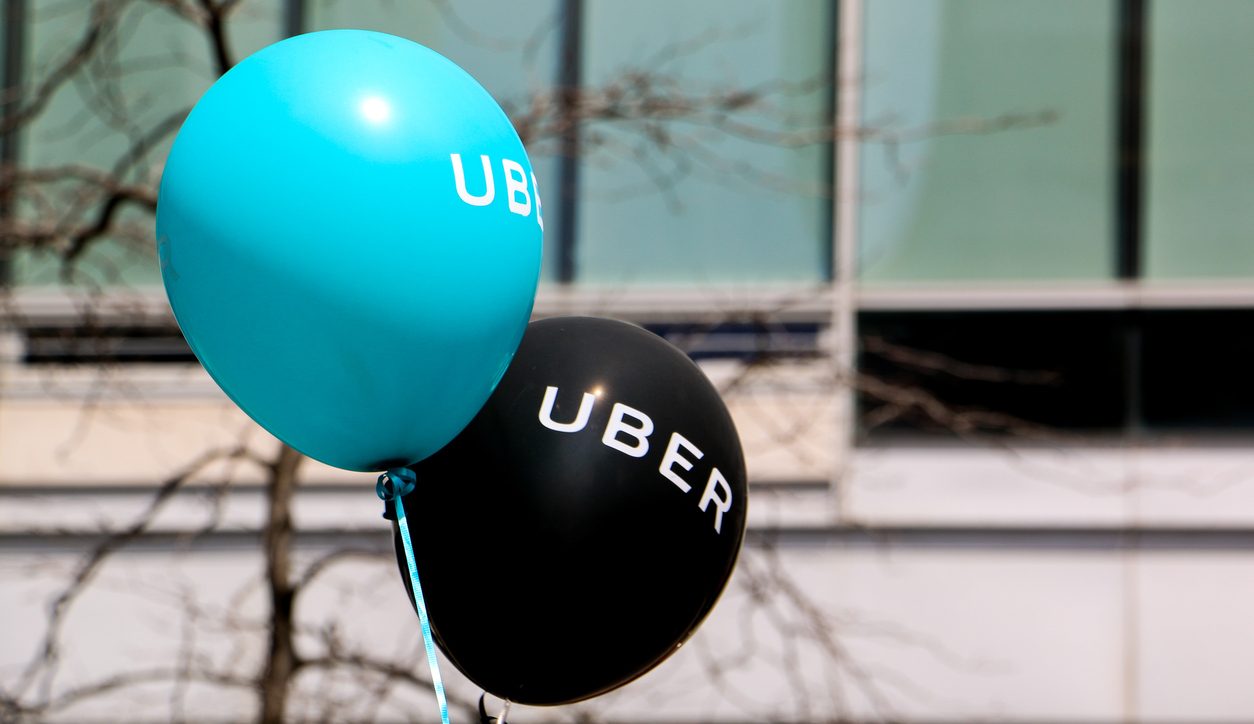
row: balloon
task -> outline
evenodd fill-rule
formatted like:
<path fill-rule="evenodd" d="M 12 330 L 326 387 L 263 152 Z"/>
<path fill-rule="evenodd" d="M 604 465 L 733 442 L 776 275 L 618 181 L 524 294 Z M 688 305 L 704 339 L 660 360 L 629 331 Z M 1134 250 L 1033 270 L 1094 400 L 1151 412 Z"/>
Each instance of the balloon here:
<path fill-rule="evenodd" d="M 414 467 L 418 486 L 403 499 L 432 626 L 439 645 L 456 668 L 489 692 L 518 703 L 544 705 L 567 703 L 598 695 L 638 677 L 673 653 L 711 610 L 729 578 L 743 539 L 747 499 L 743 454 L 734 425 L 714 386 L 684 354 L 652 333 L 622 322 L 591 318 L 556 318 L 531 323 L 507 374 L 473 422 L 445 448 Z"/>
<path fill-rule="evenodd" d="M 419 460 L 447 443 L 471 420 L 503 373 L 527 325 L 539 275 L 542 232 L 540 200 L 525 149 L 500 107 L 474 79 L 443 56 L 410 41 L 373 31 L 335 30 L 297 36 L 264 49 L 237 64 L 204 94 L 179 131 L 164 169 L 157 209 L 158 250 L 165 287 L 179 325 L 206 370 L 247 414 L 290 446 L 331 465 L 354 470 L 378 470 Z"/>

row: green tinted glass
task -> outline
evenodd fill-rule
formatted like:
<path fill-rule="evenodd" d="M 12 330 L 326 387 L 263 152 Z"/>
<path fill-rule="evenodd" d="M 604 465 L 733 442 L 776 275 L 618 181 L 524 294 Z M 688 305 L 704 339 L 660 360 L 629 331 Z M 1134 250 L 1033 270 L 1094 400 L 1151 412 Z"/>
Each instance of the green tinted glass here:
<path fill-rule="evenodd" d="M 1249 72 L 1254 63 L 1254 3 L 1238 0 L 1209 0 L 1205 2 L 1155 0 L 1150 7 L 1146 180 L 1145 275 L 1154 278 L 1254 276 L 1254 125 L 1254 83 Z"/>
<path fill-rule="evenodd" d="M 579 172 L 578 226 L 574 249 L 576 281 L 601 285 L 807 282 L 826 278 L 830 199 L 827 187 L 830 147 L 820 133 L 810 132 L 829 123 L 831 3 L 818 0 L 728 0 L 646 1 L 590 0 L 584 4 L 583 81 L 590 90 L 589 103 L 603 105 L 602 119 L 585 125 Z M 723 112 L 714 109 L 741 91 L 748 105 Z"/>
<path fill-rule="evenodd" d="M 1113 273 L 1114 6 L 1111 2 L 1087 0 L 876 0 L 866 3 L 864 80 L 862 86 L 863 123 L 869 135 L 862 148 L 860 275 L 872 282 L 1110 278 Z"/>
<path fill-rule="evenodd" d="M 40 224 L 91 226 L 114 186 L 156 186 L 163 160 L 182 116 L 217 76 L 208 38 L 195 21 L 157 3 L 28 2 L 27 55 L 23 82 L 28 89 L 41 88 L 82 46 L 94 27 L 97 38 L 86 58 L 48 97 L 42 111 L 20 131 L 20 166 L 45 173 L 55 182 L 23 186 L 17 204 L 19 215 Z M 67 281 L 94 286 L 159 284 L 152 234 L 153 217 L 149 211 L 123 204 L 113 217 L 107 234 L 90 242 L 68 268 L 59 262 L 66 249 L 27 249 L 14 256 L 14 281 L 20 285 L 44 285 Z M 228 47 L 237 59 L 280 38 L 282 0 L 253 0 L 239 4 L 229 20 Z M 102 174 L 112 178 L 108 184 L 98 182 Z"/>

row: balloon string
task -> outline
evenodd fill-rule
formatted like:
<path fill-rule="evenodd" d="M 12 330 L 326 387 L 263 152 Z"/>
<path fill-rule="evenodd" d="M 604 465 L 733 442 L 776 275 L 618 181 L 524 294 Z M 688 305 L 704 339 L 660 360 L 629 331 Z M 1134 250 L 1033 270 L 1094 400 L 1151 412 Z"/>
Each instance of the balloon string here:
<path fill-rule="evenodd" d="M 384 495 L 385 479 L 391 480 L 392 486 L 389 492 L 394 500 L 397 520 L 409 573 L 415 606 L 419 617 L 421 630 L 436 697 L 440 710 L 441 724 L 450 724 L 448 705 L 440 672 L 428 615 L 417 568 L 402 497 L 413 489 L 416 478 L 414 472 L 406 468 L 389 471 L 380 477 L 379 484 L 380 495 Z"/>

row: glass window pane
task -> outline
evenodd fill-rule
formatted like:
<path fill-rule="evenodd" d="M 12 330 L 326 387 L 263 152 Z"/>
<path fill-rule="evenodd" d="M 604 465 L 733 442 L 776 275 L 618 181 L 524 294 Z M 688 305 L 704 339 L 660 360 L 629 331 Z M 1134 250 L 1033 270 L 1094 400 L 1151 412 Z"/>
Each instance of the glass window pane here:
<path fill-rule="evenodd" d="M 1205 3 L 1157 0 L 1150 4 L 1148 96 L 1145 256 L 1146 276 L 1156 278 L 1187 277 L 1254 277 L 1254 143 L 1254 88 L 1249 69 L 1254 66 L 1254 4 L 1243 0 L 1211 0 Z"/>
<path fill-rule="evenodd" d="M 309 31 L 346 27 L 386 32 L 414 40 L 448 57 L 478 79 L 512 118 L 527 110 L 533 100 L 551 92 L 556 83 L 557 55 L 560 44 L 560 0 L 527 0 L 503 6 L 498 0 L 459 0 L 455 2 L 434 2 L 427 0 L 308 0 L 307 23 Z M 522 131 L 544 203 L 545 239 L 542 279 L 555 278 L 555 256 L 550 242 L 559 234 L 556 139 L 529 135 Z"/>
<path fill-rule="evenodd" d="M 579 174 L 578 226 L 574 248 L 577 281 L 599 285 L 812 282 L 827 277 L 830 195 L 827 191 L 830 145 L 805 133 L 828 123 L 831 3 L 819 0 L 755 0 L 647 1 L 589 0 L 584 4 L 583 83 L 597 94 L 591 102 L 652 98 L 658 106 L 647 121 L 620 120 L 592 122 L 584 126 Z M 683 99 L 740 90 L 760 94 L 762 103 L 720 115 L 698 100 L 695 113 L 675 108 Z M 623 116 L 639 115 L 636 108 L 624 107 Z M 666 120 L 673 113 L 689 120 Z"/>
<path fill-rule="evenodd" d="M 1090 279 L 1112 277 L 1115 257 L 1112 237 L 1115 13 L 1112 2 L 1088 0 L 877 0 L 866 4 L 863 125 L 875 134 L 862 145 L 860 274 L 872 282 L 985 279 Z"/>
<path fill-rule="evenodd" d="M 24 187 L 17 201 L 18 214 L 41 223 L 91 224 L 108 189 L 90 178 L 100 171 L 116 172 L 117 183 L 155 185 L 179 118 L 217 77 L 207 39 L 195 23 L 163 5 L 146 3 L 102 4 L 75 2 L 28 2 L 27 55 L 23 81 L 27 88 L 39 87 L 73 52 L 95 21 L 97 7 L 108 8 L 100 37 L 88 60 L 52 94 L 42 112 L 20 131 L 20 164 L 25 170 L 74 169 L 57 182 Z M 152 236 L 152 215 L 127 206 L 115 218 L 109 235 L 93 241 L 73 266 L 73 281 L 94 285 L 141 285 L 161 283 Z M 228 37 L 231 50 L 238 59 L 280 38 L 282 0 L 253 0 L 242 3 L 231 17 Z M 58 250 L 26 250 L 14 256 L 14 281 L 21 285 L 56 284 L 62 279 Z M 129 151 L 168 121 L 167 132 L 156 135 L 147 152 L 127 162 Z"/>
<path fill-rule="evenodd" d="M 1254 376 L 1250 376 L 1251 357 L 1248 339 L 1233 331 L 1249 329 L 1254 322 L 1254 310 L 1180 310 L 1146 311 L 1143 322 L 1142 365 L 1140 384 L 1144 422 L 1150 429 L 1177 432 L 1193 430 L 1254 430 Z"/>
<path fill-rule="evenodd" d="M 6 25 L 8 12 L 7 4 L 9 0 L 0 0 L 0 116 L 6 109 L 4 99 L 9 98 L 11 91 L 6 86 L 5 82 L 8 76 L 7 65 L 7 38 L 10 31 Z M 0 159 L 7 159 L 6 146 L 9 142 L 8 134 L 0 133 Z M 0 274 L 2 274 L 4 252 L 0 250 Z M 0 277 L 0 285 L 7 281 Z M 4 192 L 0 192 L 1 199 Z M 1 208 L 0 213 L 4 213 Z"/>
<path fill-rule="evenodd" d="M 1052 431 L 1117 431 L 1123 428 L 1127 407 L 1125 320 L 1121 313 L 1095 311 L 1041 312 L 870 312 L 859 315 L 860 354 L 858 371 L 865 376 L 859 395 L 860 431 L 871 442 L 903 433 L 945 436 L 983 434 L 1016 436 L 1028 440 L 1048 439 Z"/>

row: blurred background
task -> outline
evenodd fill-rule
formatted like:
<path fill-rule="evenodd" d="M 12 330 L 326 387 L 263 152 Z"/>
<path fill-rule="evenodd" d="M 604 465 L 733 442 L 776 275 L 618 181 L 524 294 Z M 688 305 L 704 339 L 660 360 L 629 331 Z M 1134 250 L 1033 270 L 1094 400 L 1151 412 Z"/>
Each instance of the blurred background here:
<path fill-rule="evenodd" d="M 545 263 L 534 315 L 600 314 L 640 323 L 688 351 L 724 393 L 747 451 L 752 497 L 748 542 L 724 598 L 692 641 L 655 671 L 611 695 L 556 710 L 515 707 L 509 721 L 1070 722 L 1246 722 L 1254 719 L 1254 385 L 1248 375 L 1254 314 L 1254 45 L 1254 2 L 1235 0 L 542 0 L 3 0 L 0 4 L 0 663 L 0 721 L 435 721 L 417 623 L 403 592 L 372 478 L 304 461 L 244 418 L 200 369 L 175 326 L 161 288 L 152 232 L 157 183 L 173 134 L 198 96 L 239 58 L 291 34 L 343 26 L 393 32 L 437 49 L 474 74 L 506 108 L 531 152 L 544 201 Z M 455 721 L 474 721 L 478 690 L 446 664 Z"/>

